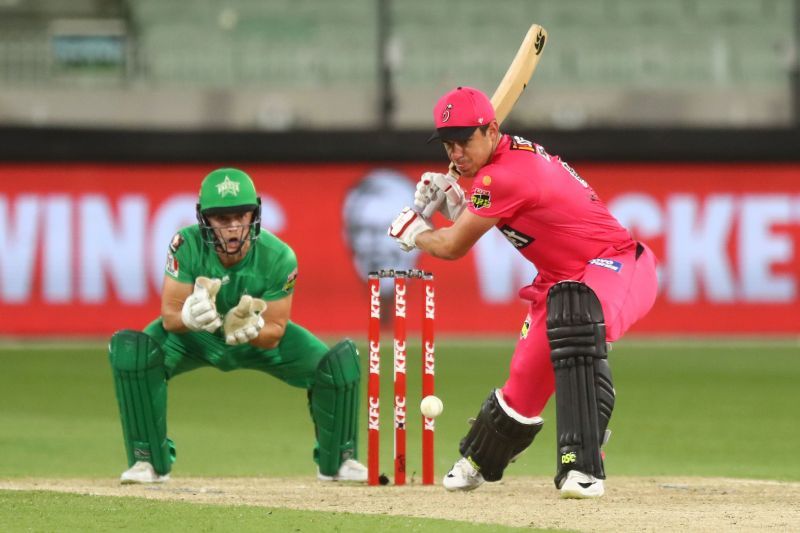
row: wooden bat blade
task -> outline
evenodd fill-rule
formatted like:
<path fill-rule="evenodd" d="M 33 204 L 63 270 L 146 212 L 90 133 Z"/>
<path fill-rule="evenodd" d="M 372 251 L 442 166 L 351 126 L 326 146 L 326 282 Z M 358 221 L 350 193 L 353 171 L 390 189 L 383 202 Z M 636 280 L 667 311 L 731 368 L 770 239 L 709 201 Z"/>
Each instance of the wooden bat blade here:
<path fill-rule="evenodd" d="M 547 32 L 541 25 L 533 24 L 529 29 L 514 58 L 508 68 L 503 78 L 490 99 L 495 111 L 496 120 L 499 124 L 503 122 L 526 87 L 536 68 L 547 40 Z M 450 162 L 449 173 L 455 177 L 460 176 L 454 164 Z"/>
<path fill-rule="evenodd" d="M 491 102 L 495 110 L 496 119 L 500 124 L 505 119 L 526 87 L 537 66 L 547 40 L 547 32 L 543 27 L 537 24 L 533 24 L 528 31 L 513 60 L 500 83 L 491 98 Z"/>

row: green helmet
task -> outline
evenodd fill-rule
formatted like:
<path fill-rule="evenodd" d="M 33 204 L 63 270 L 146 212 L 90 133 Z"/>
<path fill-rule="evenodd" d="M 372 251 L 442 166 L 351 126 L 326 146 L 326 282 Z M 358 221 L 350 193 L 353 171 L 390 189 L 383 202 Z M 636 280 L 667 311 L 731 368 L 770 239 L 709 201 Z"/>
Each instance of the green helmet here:
<path fill-rule="evenodd" d="M 207 218 L 208 215 L 231 213 L 253 212 L 249 234 L 250 241 L 260 234 L 261 201 L 257 194 L 252 179 L 243 171 L 233 168 L 221 168 L 213 171 L 206 176 L 201 184 L 196 211 L 198 223 L 205 241 L 209 244 L 219 248 L 219 244 Z"/>

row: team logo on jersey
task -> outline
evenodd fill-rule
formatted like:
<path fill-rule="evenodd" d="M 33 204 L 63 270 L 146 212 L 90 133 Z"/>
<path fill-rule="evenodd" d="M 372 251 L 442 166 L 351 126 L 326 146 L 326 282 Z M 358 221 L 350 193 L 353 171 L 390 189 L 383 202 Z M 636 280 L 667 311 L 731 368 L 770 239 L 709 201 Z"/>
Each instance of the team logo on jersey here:
<path fill-rule="evenodd" d="M 220 197 L 233 196 L 238 196 L 239 192 L 239 183 L 231 180 L 227 175 L 223 181 L 216 185 L 217 191 Z"/>
<path fill-rule="evenodd" d="M 165 267 L 166 273 L 172 276 L 177 278 L 179 273 L 179 263 L 177 259 L 172 252 L 168 252 L 167 257 L 166 265 Z"/>
<path fill-rule="evenodd" d="M 516 150 L 535 151 L 533 143 L 522 137 L 518 136 L 511 136 L 512 143 L 510 149 Z"/>
<path fill-rule="evenodd" d="M 525 320 L 522 326 L 520 334 L 520 338 L 523 339 L 527 338 L 530 329 L 531 323 L 531 319 L 529 315 L 528 315 Z"/>
<path fill-rule="evenodd" d="M 616 272 L 619 272 L 623 266 L 622 263 L 614 260 L 602 258 L 596 258 L 589 261 L 588 263 L 592 265 L 598 266 L 612 270 Z"/>
<path fill-rule="evenodd" d="M 283 287 L 283 292 L 287 292 L 293 289 L 295 286 L 298 274 L 297 268 L 295 268 L 287 277 L 286 281 Z"/>
<path fill-rule="evenodd" d="M 479 209 L 486 208 L 491 206 L 491 195 L 490 191 L 482 189 L 477 188 L 473 190 L 471 197 L 471 201 L 475 209 Z"/>
<path fill-rule="evenodd" d="M 227 274 L 225 274 L 221 279 L 221 285 L 225 285 L 229 283 L 230 281 L 230 276 Z"/>
<path fill-rule="evenodd" d="M 173 237 L 169 246 L 170 251 L 173 253 L 177 252 L 178 248 L 183 244 L 184 240 L 183 236 L 179 232 Z"/>
<path fill-rule="evenodd" d="M 515 248 L 520 249 L 524 248 L 533 242 L 535 238 L 526 235 L 512 228 L 508 225 L 503 225 L 500 230 L 506 238 Z"/>

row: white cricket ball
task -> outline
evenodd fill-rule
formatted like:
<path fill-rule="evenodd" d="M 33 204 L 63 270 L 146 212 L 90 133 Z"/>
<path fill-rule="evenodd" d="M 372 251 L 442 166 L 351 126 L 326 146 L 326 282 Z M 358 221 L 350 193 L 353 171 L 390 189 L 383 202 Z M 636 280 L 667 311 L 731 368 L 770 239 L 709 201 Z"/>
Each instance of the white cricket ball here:
<path fill-rule="evenodd" d="M 420 409 L 423 415 L 429 418 L 434 418 L 440 415 L 443 411 L 443 403 L 441 399 L 434 395 L 430 395 L 423 398 L 420 405 Z"/>

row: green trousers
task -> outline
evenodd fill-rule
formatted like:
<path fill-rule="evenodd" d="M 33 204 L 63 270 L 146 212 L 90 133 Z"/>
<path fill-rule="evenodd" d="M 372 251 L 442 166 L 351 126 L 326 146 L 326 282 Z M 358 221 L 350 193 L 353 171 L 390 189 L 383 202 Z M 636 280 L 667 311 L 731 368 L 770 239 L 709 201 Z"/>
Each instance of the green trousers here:
<path fill-rule="evenodd" d="M 227 345 L 220 336 L 204 332 L 192 332 L 177 334 L 166 332 L 160 318 L 148 325 L 143 331 L 160 344 L 165 355 L 165 370 L 167 379 L 197 368 L 210 366 L 225 371 L 240 369 L 251 369 L 265 372 L 292 386 L 309 389 L 313 386 L 315 372 L 320 361 L 327 352 L 329 348 L 310 332 L 301 326 L 291 322 L 287 324 L 285 334 L 276 348 L 265 350 L 246 344 L 234 346 Z"/>

